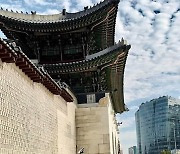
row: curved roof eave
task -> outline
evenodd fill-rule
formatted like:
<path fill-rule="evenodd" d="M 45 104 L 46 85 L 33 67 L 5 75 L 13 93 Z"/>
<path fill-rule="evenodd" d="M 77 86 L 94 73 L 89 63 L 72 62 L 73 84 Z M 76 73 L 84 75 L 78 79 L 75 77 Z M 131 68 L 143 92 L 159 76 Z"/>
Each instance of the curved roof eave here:
<path fill-rule="evenodd" d="M 81 72 L 93 69 L 94 68 L 100 67 L 102 65 L 107 65 L 113 61 L 112 57 L 109 55 L 115 54 L 115 55 L 124 53 L 123 49 L 124 50 L 125 49 L 129 50 L 130 46 L 131 45 L 127 45 L 125 41 L 123 39 L 116 44 L 115 45 L 105 49 L 97 53 L 86 56 L 87 57 L 83 60 L 76 61 L 70 62 L 52 63 L 42 64 L 49 72 L 53 74 L 53 73 L 57 73 L 56 71 L 58 70 L 58 73 L 66 73 L 70 73 L 78 71 Z M 105 58 L 110 57 L 103 62 L 98 60 L 99 59 L 103 59 L 103 57 Z M 100 64 L 95 63 L 95 61 L 98 61 Z M 120 51 L 117 52 L 117 50 L 122 50 L 122 51 L 118 52 Z M 92 64 L 92 66 L 90 65 L 87 64 Z M 80 68 L 78 67 L 83 66 Z M 85 64 L 87 65 L 84 65 Z"/>
<path fill-rule="evenodd" d="M 124 99 L 124 72 L 127 58 L 129 49 L 130 49 L 130 46 L 126 46 L 125 53 L 124 51 L 123 61 L 122 63 L 118 65 L 116 63 L 116 67 L 119 67 L 115 69 L 117 70 L 116 71 L 115 73 L 111 67 L 111 71 L 110 76 L 111 84 L 111 92 L 110 92 L 112 100 L 113 107 L 116 113 L 121 113 L 125 111 L 127 111 L 126 104 L 125 106 Z"/>
<path fill-rule="evenodd" d="M 94 12 L 95 12 L 101 8 L 106 7 L 104 6 L 109 6 L 110 4 L 115 3 L 118 5 L 118 4 L 120 0 L 105 0 L 102 2 L 98 3 L 92 7 L 90 7 L 81 11 L 74 13 L 68 13 L 68 12 L 50 15 L 44 15 L 36 14 L 36 12 L 31 12 L 31 14 L 26 13 L 26 14 L 21 12 L 21 13 L 6 10 L 0 9 L 0 17 L 6 18 L 6 20 L 10 19 L 11 20 L 23 22 L 28 23 L 52 23 L 63 22 L 71 20 L 74 20 L 90 14 Z"/>

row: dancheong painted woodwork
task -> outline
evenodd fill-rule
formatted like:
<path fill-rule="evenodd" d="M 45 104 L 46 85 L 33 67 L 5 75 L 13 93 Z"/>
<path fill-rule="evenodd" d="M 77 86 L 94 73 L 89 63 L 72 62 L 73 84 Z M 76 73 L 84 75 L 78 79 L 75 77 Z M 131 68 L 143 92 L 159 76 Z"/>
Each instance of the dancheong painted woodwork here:
<path fill-rule="evenodd" d="M 120 113 L 126 110 L 124 103 L 123 88 L 123 79 L 126 60 L 130 46 L 126 44 L 123 39 L 116 44 L 114 40 L 116 18 L 119 0 L 105 0 L 92 7 L 84 7 L 84 10 L 76 13 L 68 13 L 64 8 L 61 13 L 52 15 L 40 15 L 33 11 L 29 14 L 21 12 L 16 12 L 0 9 L 0 27 L 2 31 L 8 38 L 5 42 L 14 42 L 15 46 L 10 45 L 12 49 L 15 48 L 21 48 L 22 54 L 31 61 L 36 61 L 36 66 L 42 68 L 50 75 L 48 79 L 52 79 L 54 82 L 63 83 L 71 89 L 77 97 L 78 103 L 89 103 L 88 98 L 92 96 L 92 98 L 96 102 L 105 95 L 106 91 L 110 93 L 115 111 Z M 30 71 L 22 66 L 23 60 L 14 62 L 24 70 Z M 41 80 L 40 78 L 36 78 L 33 80 Z M 36 72 L 40 77 L 42 76 Z M 68 95 L 65 92 L 64 95 Z"/>

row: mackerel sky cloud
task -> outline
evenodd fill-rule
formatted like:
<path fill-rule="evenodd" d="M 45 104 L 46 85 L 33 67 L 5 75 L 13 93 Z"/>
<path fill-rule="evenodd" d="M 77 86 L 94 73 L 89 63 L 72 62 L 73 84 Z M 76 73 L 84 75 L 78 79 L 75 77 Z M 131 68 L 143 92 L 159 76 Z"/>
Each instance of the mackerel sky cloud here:
<path fill-rule="evenodd" d="M 121 0 L 117 17 L 116 26 L 116 41 L 120 40 L 122 37 L 127 40 L 132 47 L 130 50 L 125 70 L 124 86 L 125 96 L 125 102 L 130 110 L 130 111 L 118 116 L 119 121 L 123 121 L 121 128 L 121 140 L 125 154 L 127 154 L 127 148 L 136 144 L 135 126 L 134 119 L 134 114 L 140 104 L 144 101 L 164 95 L 170 95 L 176 97 L 180 97 L 180 28 L 180 0 Z M 10 10 L 27 12 L 34 11 L 41 14 L 51 14 L 60 12 L 64 7 L 69 12 L 73 12 L 83 10 L 84 6 L 91 6 L 101 1 L 99 0 L 0 0 L 0 7 Z M 132 136 L 130 141 L 129 136 Z"/>

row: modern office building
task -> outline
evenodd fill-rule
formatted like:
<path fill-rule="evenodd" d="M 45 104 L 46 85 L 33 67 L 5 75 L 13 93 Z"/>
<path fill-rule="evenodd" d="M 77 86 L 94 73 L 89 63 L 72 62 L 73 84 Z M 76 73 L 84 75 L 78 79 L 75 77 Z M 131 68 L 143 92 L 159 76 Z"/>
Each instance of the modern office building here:
<path fill-rule="evenodd" d="M 133 146 L 128 149 L 129 154 L 137 154 L 137 150 L 136 146 Z"/>
<path fill-rule="evenodd" d="M 169 96 L 163 96 L 145 103 L 142 103 L 139 108 L 135 115 L 136 121 L 137 143 L 137 150 L 139 154 L 160 154 L 161 151 L 166 149 L 170 150 L 175 149 L 180 149 L 180 100 L 178 99 L 173 98 Z"/>

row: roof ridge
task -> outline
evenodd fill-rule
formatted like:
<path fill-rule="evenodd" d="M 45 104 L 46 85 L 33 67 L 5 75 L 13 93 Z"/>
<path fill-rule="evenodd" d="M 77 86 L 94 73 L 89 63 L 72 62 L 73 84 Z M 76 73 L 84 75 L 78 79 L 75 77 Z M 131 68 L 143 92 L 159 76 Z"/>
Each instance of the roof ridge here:
<path fill-rule="evenodd" d="M 78 12 L 71 13 L 67 12 L 63 12 L 67 10 L 63 9 L 62 11 L 57 14 L 51 14 L 45 15 L 41 14 L 37 14 L 36 11 L 31 11 L 31 14 L 27 12 L 25 14 L 22 10 L 21 12 L 16 11 L 16 12 L 12 10 L 10 11 L 7 9 L 3 9 L 1 6 L 0 12 L 0 16 L 1 16 L 16 20 L 29 21 L 29 22 L 32 21 L 38 22 L 39 21 L 45 22 L 46 21 L 52 21 L 54 22 L 66 19 L 67 20 L 74 18 L 79 18 L 83 16 L 87 15 L 109 4 L 110 3 L 117 2 L 117 4 L 121 1 L 119 0 L 103 0 L 105 1 L 101 1 L 93 6 L 88 7 L 84 7 L 84 10 L 82 10 Z"/>

